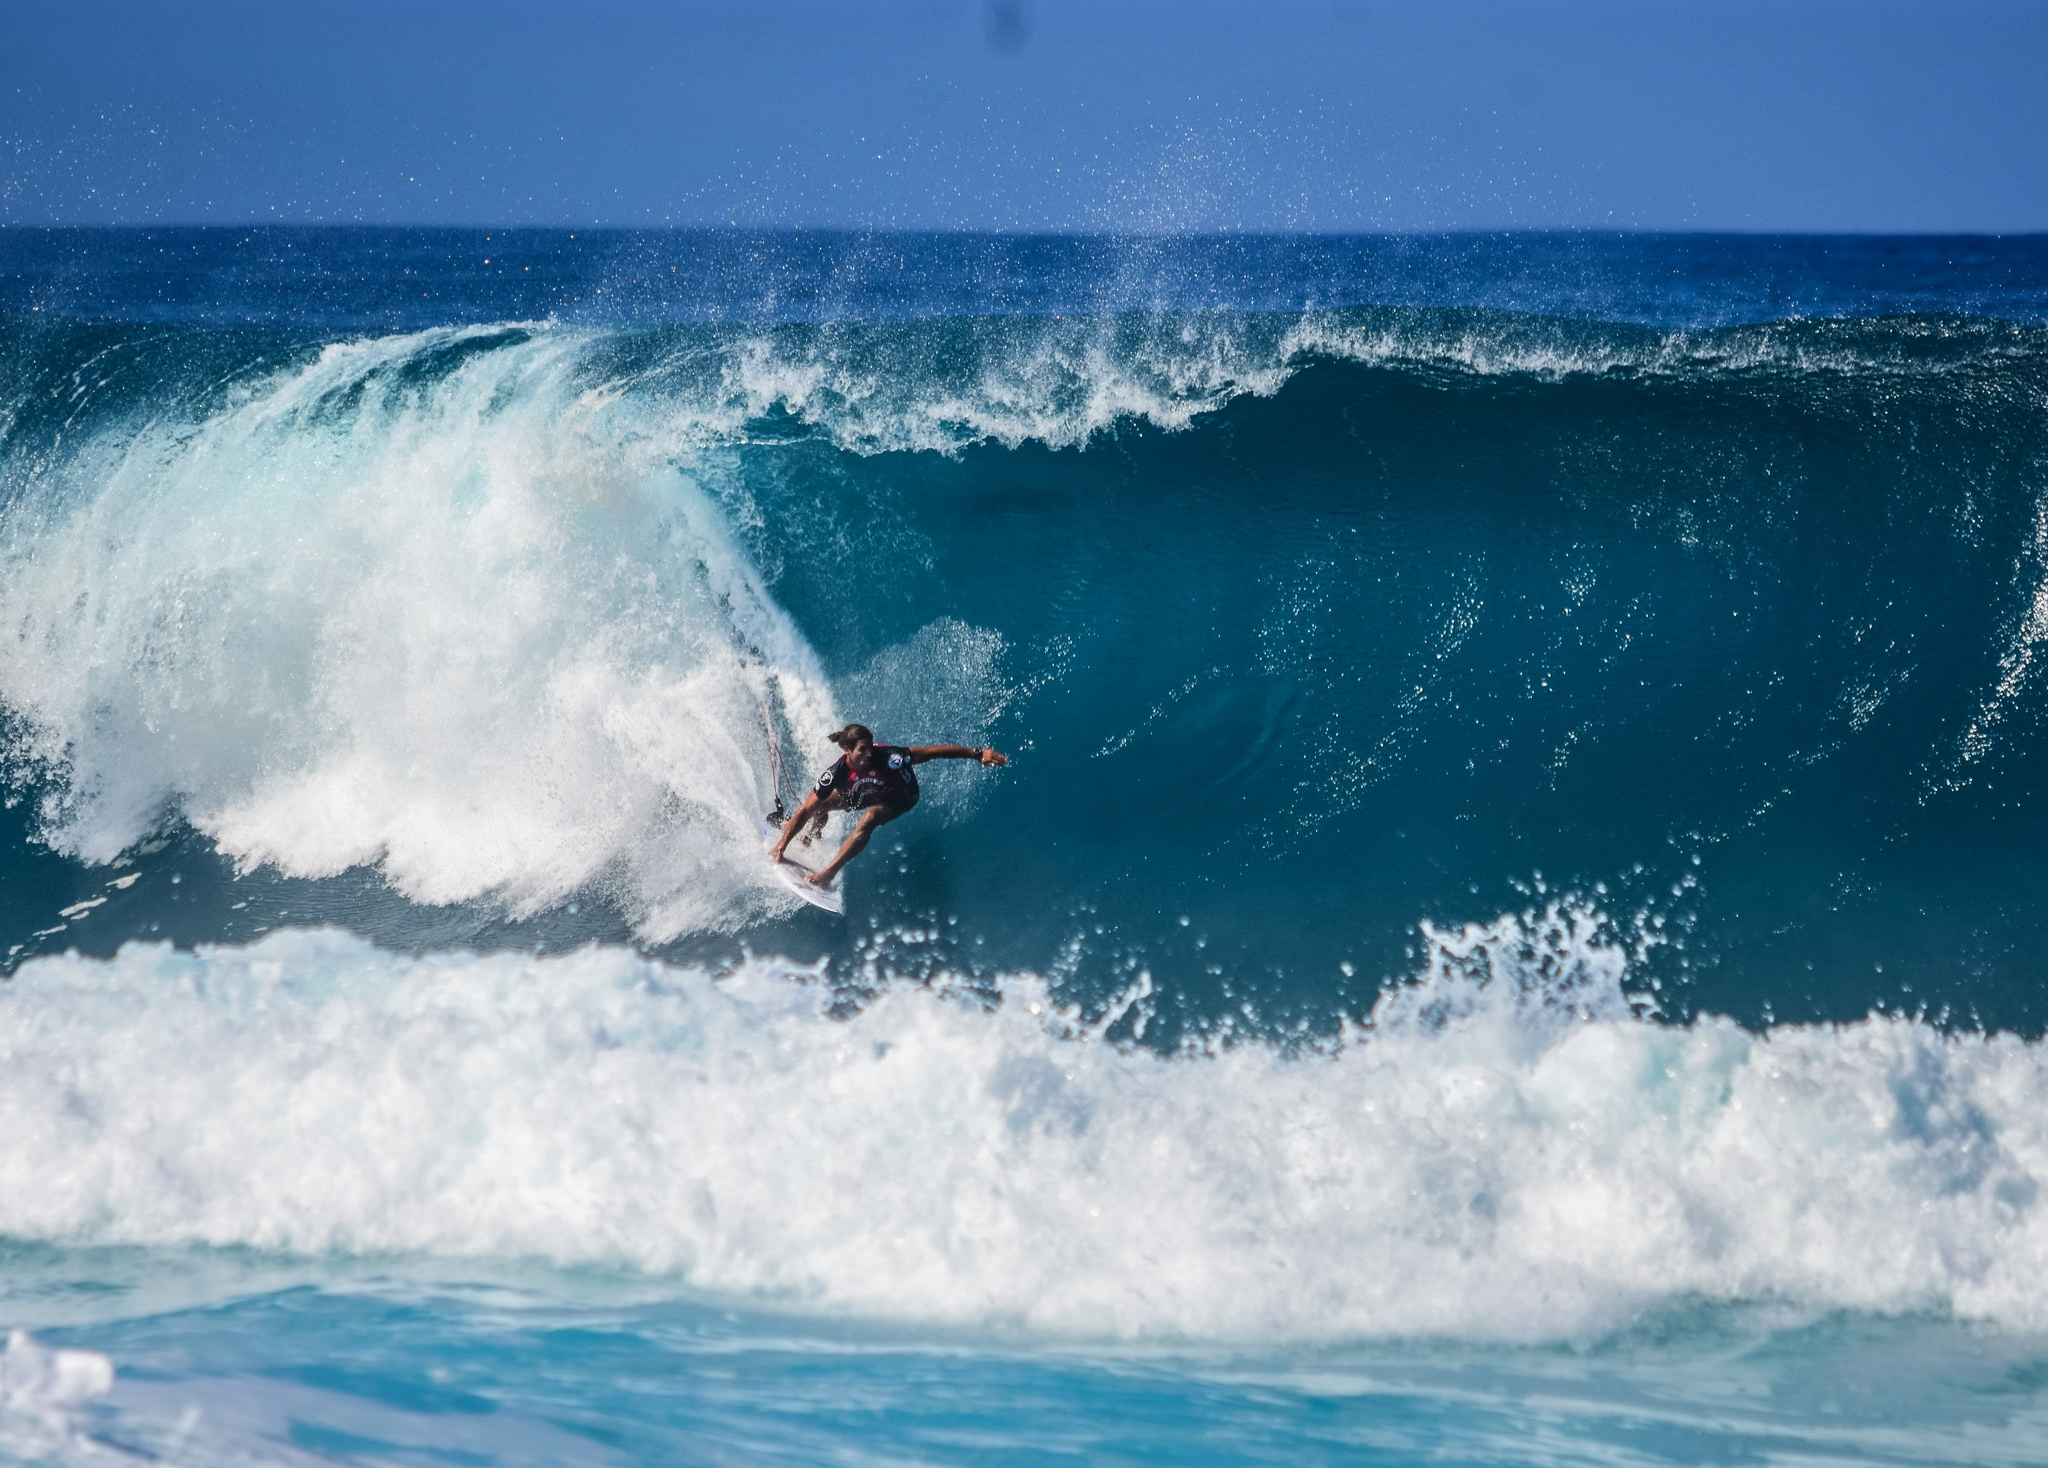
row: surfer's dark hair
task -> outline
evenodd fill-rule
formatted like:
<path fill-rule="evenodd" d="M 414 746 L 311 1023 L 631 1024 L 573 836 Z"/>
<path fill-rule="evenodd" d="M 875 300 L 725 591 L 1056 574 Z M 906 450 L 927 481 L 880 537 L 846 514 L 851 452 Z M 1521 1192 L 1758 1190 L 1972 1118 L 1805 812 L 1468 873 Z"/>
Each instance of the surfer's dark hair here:
<path fill-rule="evenodd" d="M 863 743 L 872 745 L 874 741 L 872 733 L 866 726 L 856 723 L 850 723 L 843 728 L 827 735 L 828 740 L 846 750 L 850 750 Z"/>

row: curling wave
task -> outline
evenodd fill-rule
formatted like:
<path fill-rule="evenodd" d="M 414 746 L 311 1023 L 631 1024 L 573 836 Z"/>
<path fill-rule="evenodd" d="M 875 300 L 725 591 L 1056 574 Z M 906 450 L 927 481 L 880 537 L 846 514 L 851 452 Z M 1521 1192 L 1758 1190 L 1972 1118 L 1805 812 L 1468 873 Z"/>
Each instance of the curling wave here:
<path fill-rule="evenodd" d="M 2044 328 L 1955 315 L 1670 329 L 1475 311 L 1361 308 L 740 324 L 466 326 L 360 338 L 94 323 L 0 328 L 0 698 L 10 767 L 40 804 L 39 836 L 69 857 L 101 864 L 184 822 L 237 864 L 311 878 L 369 866 L 415 903 L 495 902 L 516 917 L 600 893 L 643 939 L 729 929 L 786 910 L 754 849 L 775 763 L 805 767 L 846 699 L 895 737 L 988 741 L 1037 688 L 1048 777 L 1101 813 L 1161 808 L 1180 792 L 1160 786 L 1206 745 L 1247 751 L 1228 784 L 1231 817 L 1157 845 L 1147 922 L 1192 904 L 1200 877 L 1306 849 L 1437 750 L 1499 753 L 1455 762 L 1532 800 L 1589 770 L 1621 779 L 1534 823 L 1553 829 L 1639 808 L 1642 787 L 1676 793 L 1572 875 L 1590 884 L 1687 830 L 1723 838 L 1850 745 L 1913 719 L 1864 785 L 1921 796 L 1988 781 L 2032 747 L 2024 714 L 2035 680 L 2042 539 L 2035 533 Z M 1109 840 L 1009 909 L 1071 915 L 1125 854 Z M 1435 807 L 1511 808 L 1445 769 L 1406 793 Z M 1458 867 L 1457 883 L 1528 867 L 1511 831 Z M 1708 718 L 1728 758 L 1701 777 L 1673 772 Z M 1786 604 L 1775 639 L 1735 645 L 1788 587 L 1822 587 Z M 1261 944 L 1293 898 L 1246 886 Z M 992 504 L 1036 510 L 1006 542 L 978 534 Z M 1880 518 L 1940 535 L 1939 574 Z M 1436 900 L 1388 885 L 1393 929 Z M 1054 940 L 1035 932 L 1006 961 L 1041 966 Z M 962 814 L 971 796 L 935 787 L 932 810 Z M 1228 610 L 1212 627 L 1183 616 L 1190 599 Z M 1303 962 L 1333 969 L 1341 933 Z M 1290 882 L 1305 909 L 1340 897 Z"/>
<path fill-rule="evenodd" d="M 46 839 L 87 862 L 108 862 L 173 816 L 189 821 L 237 862 L 313 877 L 373 863 L 408 897 L 435 904 L 489 895 L 521 913 L 600 884 L 644 930 L 658 935 L 730 921 L 768 901 L 749 852 L 770 797 L 762 719 L 770 711 L 780 735 L 812 744 L 833 718 L 830 692 L 807 644 L 769 595 L 698 482 L 640 441 L 581 372 L 577 340 L 544 332 L 453 330 L 333 345 L 197 420 L 109 427 L 57 464 L 17 462 L 0 612 L 8 627 L 0 690 L 20 729 L 14 753 L 43 773 Z"/>

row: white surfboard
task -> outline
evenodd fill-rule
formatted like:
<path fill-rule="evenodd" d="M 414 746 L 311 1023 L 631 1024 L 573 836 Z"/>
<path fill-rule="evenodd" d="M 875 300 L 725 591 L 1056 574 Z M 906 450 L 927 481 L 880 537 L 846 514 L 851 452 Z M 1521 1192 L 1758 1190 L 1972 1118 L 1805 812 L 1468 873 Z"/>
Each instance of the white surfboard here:
<path fill-rule="evenodd" d="M 779 862 L 770 857 L 772 869 L 777 879 L 792 892 L 810 905 L 835 914 L 844 914 L 844 892 L 837 879 L 827 886 L 813 885 L 806 879 L 829 858 L 824 854 L 811 851 L 794 844 Z M 773 825 L 764 826 L 766 837 L 766 849 L 771 853 L 781 834 Z"/>

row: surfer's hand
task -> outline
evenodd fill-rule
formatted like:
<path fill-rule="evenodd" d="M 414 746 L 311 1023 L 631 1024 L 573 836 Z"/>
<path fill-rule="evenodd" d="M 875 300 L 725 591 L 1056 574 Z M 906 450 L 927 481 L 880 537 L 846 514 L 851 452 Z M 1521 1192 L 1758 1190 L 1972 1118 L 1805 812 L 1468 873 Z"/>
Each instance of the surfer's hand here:
<path fill-rule="evenodd" d="M 1007 756 L 991 748 L 983 748 L 978 753 L 979 762 L 986 767 L 998 767 L 1007 765 L 1009 761 Z"/>

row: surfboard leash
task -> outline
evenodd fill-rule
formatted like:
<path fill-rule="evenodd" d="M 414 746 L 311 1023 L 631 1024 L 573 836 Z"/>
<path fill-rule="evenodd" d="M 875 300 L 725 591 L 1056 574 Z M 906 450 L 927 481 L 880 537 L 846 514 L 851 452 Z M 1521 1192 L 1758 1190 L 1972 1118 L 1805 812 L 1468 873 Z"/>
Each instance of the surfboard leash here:
<path fill-rule="evenodd" d="M 787 822 L 783 796 L 783 775 L 778 743 L 767 703 L 764 699 L 758 703 L 766 734 L 775 799 L 773 808 L 766 818 L 768 822 L 779 828 Z"/>

